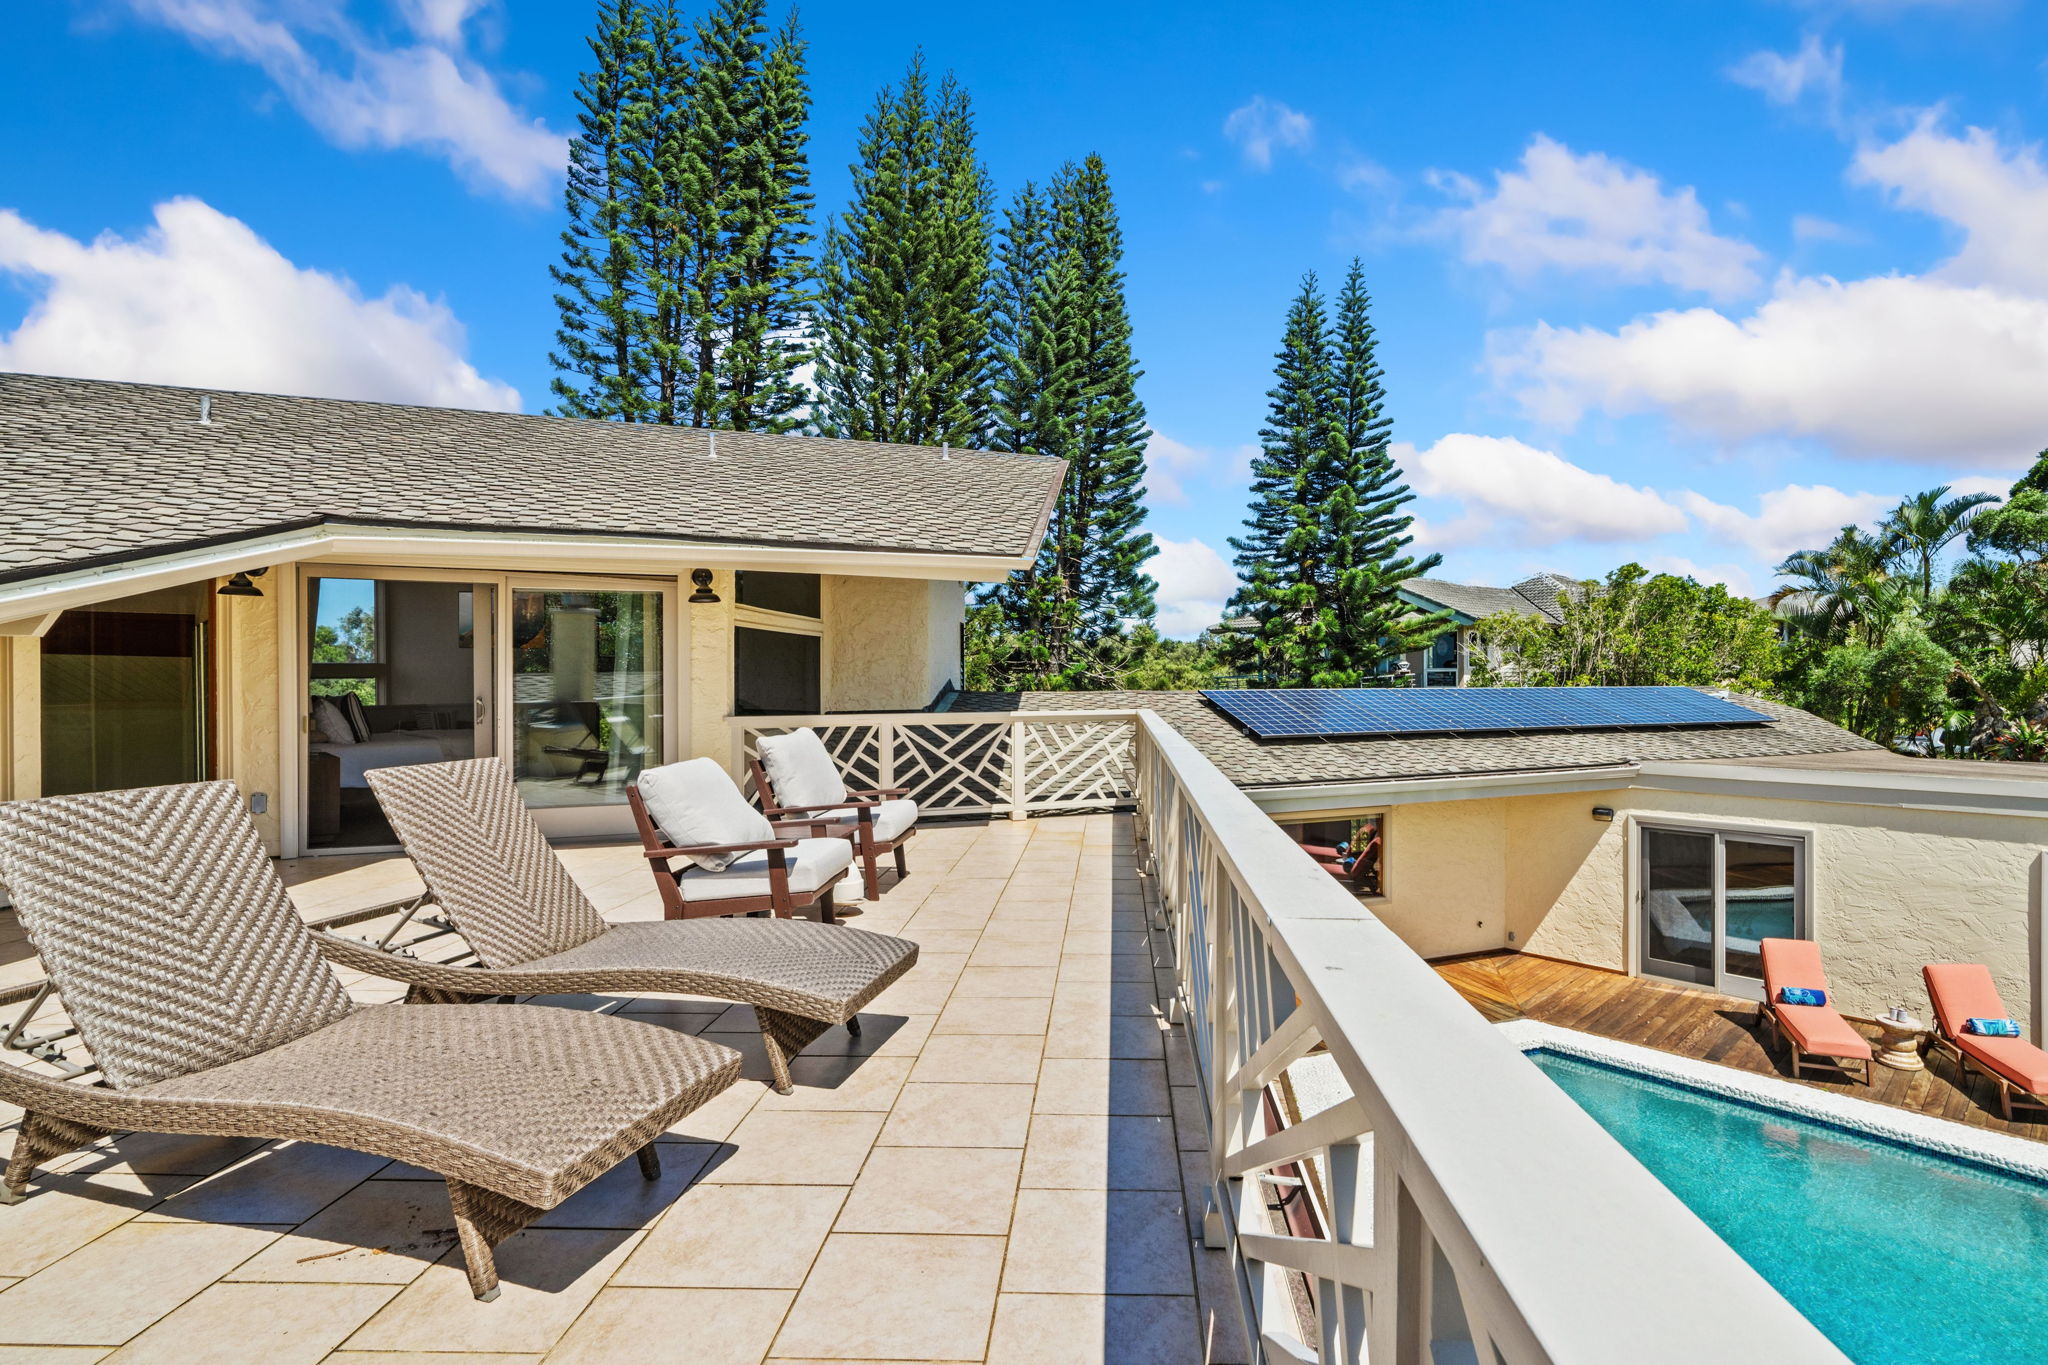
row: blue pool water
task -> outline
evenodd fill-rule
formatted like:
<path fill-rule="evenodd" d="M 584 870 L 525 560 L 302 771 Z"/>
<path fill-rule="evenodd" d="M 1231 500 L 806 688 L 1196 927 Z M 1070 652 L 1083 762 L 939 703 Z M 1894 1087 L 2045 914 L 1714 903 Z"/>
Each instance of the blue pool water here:
<path fill-rule="evenodd" d="M 2048 1185 L 1555 1052 L 1536 1050 L 1527 1055 L 1859 1365 L 1989 1365 L 1993 1362 L 2048 1362 Z"/>

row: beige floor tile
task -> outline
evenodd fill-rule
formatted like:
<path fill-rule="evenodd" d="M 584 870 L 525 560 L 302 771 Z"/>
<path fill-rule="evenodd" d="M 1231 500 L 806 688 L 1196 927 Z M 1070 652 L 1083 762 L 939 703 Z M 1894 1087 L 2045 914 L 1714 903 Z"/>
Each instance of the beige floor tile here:
<path fill-rule="evenodd" d="M 643 1176 L 636 1156 L 621 1161 L 561 1204 L 541 1214 L 530 1226 L 547 1228 L 644 1229 L 662 1216 L 688 1186 L 696 1181 L 708 1163 L 725 1148 L 720 1144 L 662 1141 L 656 1145 L 662 1171 L 653 1182 Z"/>
<path fill-rule="evenodd" d="M 170 1313 L 108 1359 L 121 1365 L 241 1365 L 252 1360 L 271 1365 L 314 1365 L 399 1292 L 394 1286 L 352 1284 L 215 1284 Z"/>
<path fill-rule="evenodd" d="M 944 1004 L 943 999 L 927 1013 L 915 1014 L 878 1008 L 872 1005 L 861 1013 L 862 1034 L 856 1037 L 841 1029 L 832 1029 L 805 1048 L 802 1057 L 837 1056 L 914 1057 L 932 1031 L 935 1020 Z"/>
<path fill-rule="evenodd" d="M 1199 1321 L 1204 1353 L 1200 1358 L 1210 1365 L 1248 1365 L 1252 1358 L 1242 1316 L 1236 1274 L 1228 1251 L 1203 1248 L 1198 1235 L 1192 1243 L 1191 1254 L 1195 1269 Z"/>
<path fill-rule="evenodd" d="M 1069 904 L 1064 900 L 1022 900 L 1004 902 L 998 905 L 989 920 L 990 927 L 1004 924 L 1041 926 L 1043 932 L 1056 934 L 1059 926 L 1065 923 L 1069 914 Z"/>
<path fill-rule="evenodd" d="M 1057 977 L 1057 968 L 1048 967 L 969 967 L 963 970 L 953 987 L 953 998 L 1008 997 L 1046 998 L 1053 995 Z"/>
<path fill-rule="evenodd" d="M 1070 929 L 1065 936 L 1062 953 L 1069 956 L 1090 956 L 1116 953 L 1129 954 L 1145 954 L 1149 952 L 1148 936 L 1142 931 L 1110 931 L 1086 929 Z"/>
<path fill-rule="evenodd" d="M 1019 1189 L 1003 1279 L 1005 1292 L 1067 1294 L 1193 1294 L 1188 1232 L 1177 1193 L 1149 1191 L 1091 1191 Z"/>
<path fill-rule="evenodd" d="M 642 1234 L 613 1231 L 528 1228 L 495 1248 L 502 1293 L 496 1301 L 484 1303 L 474 1299 L 457 1250 L 430 1268 L 343 1343 L 351 1350 L 427 1351 L 444 1344 L 482 1352 L 544 1352 L 559 1339 L 633 1249 Z"/>
<path fill-rule="evenodd" d="M 1152 982 L 1154 969 L 1148 956 L 1118 953 L 1090 956 L 1067 956 L 1059 959 L 1059 984 L 1106 982 Z"/>
<path fill-rule="evenodd" d="M 1079 1114 L 1169 1115 L 1172 1110 L 1162 1062 L 1118 1059 L 1048 1059 L 1042 1063 L 1035 1107 L 1038 1113 Z"/>
<path fill-rule="evenodd" d="M 1075 1010 L 1107 1015 L 1135 1015 L 1155 1017 L 1159 1014 L 1158 994 L 1149 983 L 1136 981 L 1097 982 L 1061 981 L 1053 994 L 1053 1007 L 1056 1012 Z"/>
<path fill-rule="evenodd" d="M 619 1365 L 629 1362 L 688 1359 L 689 1365 L 758 1365 L 777 1332 L 795 1292 L 784 1289 L 667 1289 L 613 1287 L 601 1292 L 547 1358 L 550 1365 Z"/>
<path fill-rule="evenodd" d="M 699 1141 L 714 1142 L 724 1141 L 769 1090 L 761 1082 L 743 1077 L 720 1094 L 670 1125 L 666 1135 Z"/>
<path fill-rule="evenodd" d="M 305 1220 L 386 1165 L 387 1159 L 365 1153 L 307 1143 L 273 1145 L 220 1173 L 197 1182 L 141 1216 L 144 1220 L 172 1219 L 197 1222 L 294 1225 Z"/>
<path fill-rule="evenodd" d="M 716 1288 L 799 1288 L 848 1193 L 843 1187 L 703 1185 L 688 1191 L 648 1234 L 613 1280 L 620 1285 Z"/>
<path fill-rule="evenodd" d="M 1003 1235 L 1008 1231 L 1022 1154 L 1011 1148 L 877 1147 L 871 1155 L 833 1228 L 837 1232 L 964 1234 Z"/>
<path fill-rule="evenodd" d="M 260 1139 L 206 1137 L 183 1135 L 134 1133 L 116 1137 L 62 1161 L 60 1169 L 80 1174 L 211 1175 L 266 1146 Z"/>
<path fill-rule="evenodd" d="M 1026 1147 L 1021 1183 L 1027 1187 L 1092 1190 L 1111 1189 L 1182 1190 L 1182 1174 L 1171 1121 L 1163 1117 L 1035 1114 Z"/>
<path fill-rule="evenodd" d="M 774 1344 L 776 1354 L 841 1359 L 961 1360 L 979 1358 L 985 1349 L 1003 1260 L 1004 1239 L 992 1237 L 834 1234 L 827 1242 Z"/>
<path fill-rule="evenodd" d="M 949 978 L 914 982 L 900 980 L 889 987 L 870 1005 L 870 1009 L 904 1015 L 936 1015 L 944 1009 L 955 988 L 955 981 Z"/>
<path fill-rule="evenodd" d="M 1034 1089 L 1027 1085 L 924 1084 L 912 1082 L 905 1085 L 878 1141 L 881 1145 L 944 1147 L 1022 1147 L 1026 1141 Z"/>
<path fill-rule="evenodd" d="M 1175 1086 L 1191 1086 L 1197 1084 L 1198 1075 L 1185 1028 L 1179 1027 L 1165 1030 L 1162 1035 L 1163 1056 L 1167 1064 L 1169 1083 Z"/>
<path fill-rule="evenodd" d="M 1183 1149 L 1178 1153 L 1181 1176 L 1181 1188 L 1191 1236 L 1199 1240 L 1203 1234 L 1202 1223 L 1211 1192 L 1209 1156 L 1207 1152 Z"/>
<path fill-rule="evenodd" d="M 933 1035 L 994 1035 L 1011 1034 L 1037 1037 L 1046 1034 L 1051 1002 L 1048 998 L 967 998 L 950 1002 L 933 1027 Z"/>
<path fill-rule="evenodd" d="M 928 1083 L 1032 1084 L 1036 1082 L 1043 1039 L 1037 1035 L 935 1036 L 926 1043 L 911 1075 L 913 1081 Z"/>
<path fill-rule="evenodd" d="M 539 1354 L 451 1352 L 373 1352 L 337 1351 L 325 1358 L 323 1365 L 538 1365 L 542 1358 Z"/>
<path fill-rule="evenodd" d="M 971 967 L 1038 967 L 1057 966 L 1062 958 L 1059 941 L 1049 935 L 1042 940 L 1030 942 L 1012 941 L 982 941 L 967 959 Z"/>
<path fill-rule="evenodd" d="M 981 938 L 980 932 L 970 928 L 944 927 L 936 921 L 928 927 L 920 925 L 913 919 L 906 922 L 900 933 L 918 944 L 921 953 L 970 954 Z"/>
<path fill-rule="evenodd" d="M 0 1365 L 84 1365 L 105 1359 L 111 1352 L 108 1347 L 14 1346 L 0 1345 Z"/>
<path fill-rule="evenodd" d="M 0 1274 L 21 1278 L 37 1273 L 190 1183 L 190 1177 L 141 1176 L 121 1173 L 88 1176 L 74 1171 L 43 1176 L 31 1184 L 27 1200 L 0 1213 Z"/>
<path fill-rule="evenodd" d="M 785 1111 L 756 1108 L 733 1132 L 729 1144 L 734 1150 L 712 1160 L 702 1177 L 707 1183 L 851 1185 L 883 1125 L 883 1114 Z"/>
<path fill-rule="evenodd" d="M 26 1345 L 120 1345 L 273 1241 L 280 1230 L 195 1223 L 129 1223 L 108 1233 L 45 1270 L 0 1293 L 0 1330 L 12 1343 Z"/>
<path fill-rule="evenodd" d="M 1164 1042 L 1159 1019 L 1141 1015 L 1118 1015 L 1070 1008 L 1053 1012 L 1048 1022 L 1046 1057 L 1080 1059 L 1090 1058 L 1159 1059 L 1164 1057 Z"/>
<path fill-rule="evenodd" d="M 789 1065 L 795 1089 L 791 1095 L 764 1094 L 753 1112 L 797 1111 L 888 1112 L 914 1064 L 910 1057 L 805 1055 L 793 1059 Z"/>
<path fill-rule="evenodd" d="M 1206 1112 L 1203 1106 L 1199 1089 L 1190 1085 L 1170 1087 L 1171 1103 L 1180 1146 L 1183 1150 L 1206 1151 L 1209 1145 Z"/>
<path fill-rule="evenodd" d="M 287 1235 L 281 1237 L 225 1276 L 230 1281 L 281 1282 L 323 1282 L 403 1285 L 417 1278 L 456 1243 L 445 1186 L 440 1180 L 379 1180 L 364 1182 Z"/>
<path fill-rule="evenodd" d="M 1065 1294 L 1045 1295 L 1004 1293 L 999 1296 L 987 1365 L 1035 1365 L 1055 1359 L 1066 1365 L 1180 1365 L 1205 1359 L 1199 1352 L 1196 1302 L 1192 1297 L 1168 1296 Z"/>

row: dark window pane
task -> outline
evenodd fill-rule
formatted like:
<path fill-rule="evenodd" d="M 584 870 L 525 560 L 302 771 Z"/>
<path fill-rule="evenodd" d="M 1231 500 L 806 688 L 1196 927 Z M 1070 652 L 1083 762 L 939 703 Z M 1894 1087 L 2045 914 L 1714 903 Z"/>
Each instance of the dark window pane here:
<path fill-rule="evenodd" d="M 820 615 L 820 580 L 817 575 L 751 571 L 737 571 L 735 595 L 738 604 L 778 612 L 815 618 Z"/>
<path fill-rule="evenodd" d="M 66 611 L 41 641 L 42 794 L 57 795 L 194 781 L 206 777 L 206 684 L 204 632 L 211 608 L 210 585 L 201 584 Z"/>
<path fill-rule="evenodd" d="M 815 714 L 820 706 L 820 640 L 814 636 L 741 628 L 735 630 L 735 713 L 746 715 Z"/>

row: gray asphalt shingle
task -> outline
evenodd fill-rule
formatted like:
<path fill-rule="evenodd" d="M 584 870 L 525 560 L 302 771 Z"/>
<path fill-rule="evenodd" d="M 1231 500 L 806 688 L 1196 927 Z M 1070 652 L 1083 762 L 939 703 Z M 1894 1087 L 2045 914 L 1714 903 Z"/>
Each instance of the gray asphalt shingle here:
<path fill-rule="evenodd" d="M 1036 456 L 732 432 L 710 433 L 694 429 L 0 373 L 0 582 L 325 522 L 635 537 L 836 549 L 1013 556 L 1029 552 L 1064 470 L 1063 461 Z M 211 422 L 199 423 L 200 397 L 210 397 Z"/>

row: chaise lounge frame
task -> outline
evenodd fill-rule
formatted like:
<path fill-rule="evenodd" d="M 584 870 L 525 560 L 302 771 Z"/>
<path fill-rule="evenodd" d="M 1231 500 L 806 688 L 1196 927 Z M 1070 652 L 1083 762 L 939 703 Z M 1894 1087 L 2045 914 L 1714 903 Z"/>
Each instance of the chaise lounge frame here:
<path fill-rule="evenodd" d="M 631 1154 L 649 1181 L 660 1174 L 655 1142 L 670 1126 L 737 1079 L 742 1058 L 729 1048 L 655 1026 L 582 1012 L 524 1007 L 355 1005 L 293 909 L 231 782 L 208 783 L 0 804 L 0 868 L 51 981 L 89 1051 L 98 1082 L 42 1076 L 21 1065 L 0 1065 L 0 1100 L 25 1110 L 0 1185 L 0 1205 L 21 1203 L 42 1164 L 120 1133 L 134 1131 L 318 1142 L 412 1163 L 443 1176 L 472 1293 L 486 1302 L 499 1296 L 494 1247 Z"/>
<path fill-rule="evenodd" d="M 2002 1117 L 2009 1122 L 2014 1120 L 2014 1111 L 2021 1108 L 2048 1113 L 2048 1096 L 2028 1089 L 2003 1075 L 1986 1062 L 1966 1051 L 1960 1039 L 1960 1025 L 1953 1031 L 1942 1007 L 1942 996 L 1934 974 L 1938 966 L 1973 968 L 1983 973 L 1982 987 L 1989 992 L 1997 1017 L 2004 1017 L 2005 1012 L 1987 968 L 1979 964 L 1929 964 L 1923 966 L 1923 981 L 1927 988 L 1936 1028 L 1927 1035 L 1930 1047 L 1954 1061 L 1959 1086 L 1967 1095 L 1970 1090 L 1970 1071 L 1974 1069 L 1992 1080 L 1997 1089 Z"/>

